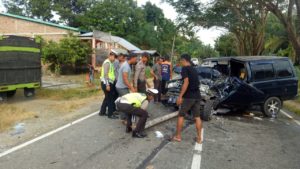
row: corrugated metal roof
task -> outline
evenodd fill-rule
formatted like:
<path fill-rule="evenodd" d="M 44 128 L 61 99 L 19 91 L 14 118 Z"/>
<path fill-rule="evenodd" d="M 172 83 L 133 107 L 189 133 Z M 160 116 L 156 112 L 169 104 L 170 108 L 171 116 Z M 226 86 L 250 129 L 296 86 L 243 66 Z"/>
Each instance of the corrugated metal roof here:
<path fill-rule="evenodd" d="M 117 43 L 128 50 L 131 51 L 141 50 L 141 49 L 131 43 L 123 38 L 116 36 L 111 35 L 113 36 L 111 36 L 107 33 L 102 33 L 102 35 L 103 36 L 99 37 L 96 38 L 104 42 L 111 43 Z M 93 32 L 89 32 L 84 34 L 79 35 L 79 37 L 93 37 L 94 35 L 94 33 Z"/>
<path fill-rule="evenodd" d="M 56 27 L 63 29 L 70 30 L 74 31 L 79 32 L 79 29 L 78 28 L 68 27 L 70 26 L 65 26 L 49 22 L 42 21 L 42 20 L 30 18 L 22 16 L 12 14 L 8 13 L 0 13 L 0 15 L 14 18 L 23 20 L 37 23 L 46 25 Z"/>

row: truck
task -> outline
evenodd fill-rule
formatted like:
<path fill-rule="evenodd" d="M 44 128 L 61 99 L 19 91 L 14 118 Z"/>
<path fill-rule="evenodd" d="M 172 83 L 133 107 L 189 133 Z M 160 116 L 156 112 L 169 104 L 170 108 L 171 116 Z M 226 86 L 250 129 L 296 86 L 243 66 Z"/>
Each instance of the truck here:
<path fill-rule="evenodd" d="M 13 97 L 18 89 L 23 89 L 25 97 L 31 97 L 35 95 L 35 89 L 40 88 L 41 86 L 41 77 L 42 73 L 41 68 L 41 39 L 39 38 L 22 37 L 18 36 L 12 36 L 0 35 L 0 102 L 6 101 L 8 97 Z"/>

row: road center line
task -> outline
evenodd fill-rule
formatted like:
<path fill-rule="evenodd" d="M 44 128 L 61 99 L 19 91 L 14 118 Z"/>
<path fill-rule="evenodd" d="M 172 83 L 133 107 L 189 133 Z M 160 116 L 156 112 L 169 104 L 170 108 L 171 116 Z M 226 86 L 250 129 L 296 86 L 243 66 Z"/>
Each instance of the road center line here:
<path fill-rule="evenodd" d="M 8 150 L 3 152 L 4 153 L 0 153 L 0 158 L 5 156 L 16 151 L 21 149 L 34 143 L 40 140 L 50 136 L 67 128 L 76 124 L 89 118 L 98 114 L 100 112 L 98 111 L 96 112 L 95 112 L 79 119 L 65 125 L 49 132 L 42 135 L 38 137 L 24 143 L 14 147 Z"/>
<path fill-rule="evenodd" d="M 196 141 L 194 150 L 196 151 L 193 156 L 193 160 L 192 162 L 191 169 L 200 169 L 201 167 L 201 156 L 203 143 L 204 137 L 203 138 L 204 134 L 204 129 L 202 129 L 201 137 L 202 139 L 202 144 L 198 144 Z"/>
<path fill-rule="evenodd" d="M 300 126 L 300 122 L 299 121 L 295 119 L 290 115 L 286 112 L 282 110 L 280 110 L 280 112 L 292 120 L 298 125 Z"/>

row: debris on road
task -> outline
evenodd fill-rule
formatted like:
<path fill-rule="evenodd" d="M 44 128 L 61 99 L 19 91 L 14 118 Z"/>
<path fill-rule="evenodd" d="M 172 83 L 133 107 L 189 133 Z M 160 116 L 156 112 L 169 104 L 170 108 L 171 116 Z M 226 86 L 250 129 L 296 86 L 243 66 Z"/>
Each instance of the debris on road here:
<path fill-rule="evenodd" d="M 161 133 L 163 132 L 157 131 L 155 131 L 156 137 L 157 138 L 163 138 L 165 136 Z"/>
<path fill-rule="evenodd" d="M 14 130 L 11 134 L 12 136 L 21 134 L 25 132 L 25 123 L 19 123 L 14 126 Z"/>

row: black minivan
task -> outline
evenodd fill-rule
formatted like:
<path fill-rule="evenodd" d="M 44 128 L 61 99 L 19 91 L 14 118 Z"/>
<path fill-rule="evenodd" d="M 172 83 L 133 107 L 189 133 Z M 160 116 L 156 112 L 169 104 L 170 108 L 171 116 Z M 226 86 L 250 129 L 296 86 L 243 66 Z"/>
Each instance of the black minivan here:
<path fill-rule="evenodd" d="M 258 56 L 249 56 L 245 57 L 234 57 L 229 60 L 229 69 L 230 73 L 228 78 L 221 83 L 217 85 L 212 89 L 215 93 L 213 99 L 213 105 L 214 111 L 221 108 L 227 108 L 231 110 L 244 110 L 255 106 L 259 106 L 264 114 L 269 117 L 276 117 L 282 107 L 284 99 L 285 100 L 293 99 L 298 94 L 298 81 L 295 70 L 291 61 L 286 57 Z M 206 112 L 210 114 L 212 112 Z"/>

